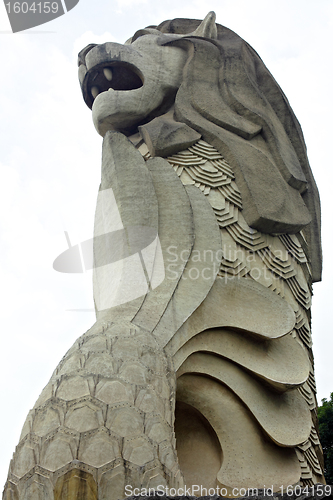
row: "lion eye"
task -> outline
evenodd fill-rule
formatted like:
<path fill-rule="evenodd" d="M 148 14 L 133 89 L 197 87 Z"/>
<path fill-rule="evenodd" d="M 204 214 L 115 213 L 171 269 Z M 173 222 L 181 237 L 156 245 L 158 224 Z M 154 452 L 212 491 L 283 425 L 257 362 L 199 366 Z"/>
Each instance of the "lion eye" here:
<path fill-rule="evenodd" d="M 140 37 L 145 35 L 145 33 L 146 35 L 145 30 L 140 29 L 142 30 L 138 30 L 133 36 L 131 42 L 132 43 Z"/>
<path fill-rule="evenodd" d="M 161 34 L 162 33 L 158 30 L 151 28 L 147 28 L 145 29 L 141 29 L 136 32 L 132 38 L 131 43 L 132 43 L 140 37 L 142 36 L 151 34 L 160 36 Z"/>

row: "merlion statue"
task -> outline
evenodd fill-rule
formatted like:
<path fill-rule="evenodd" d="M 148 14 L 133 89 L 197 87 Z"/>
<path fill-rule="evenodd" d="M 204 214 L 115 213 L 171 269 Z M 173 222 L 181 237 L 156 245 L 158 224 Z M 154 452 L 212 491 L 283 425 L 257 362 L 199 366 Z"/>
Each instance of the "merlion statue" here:
<path fill-rule="evenodd" d="M 89 45 L 79 53 L 79 77 L 85 103 L 91 108 L 95 127 L 104 138 L 100 189 L 97 203 L 93 244 L 94 292 L 97 320 L 90 330 L 78 339 L 61 361 L 26 420 L 10 468 L 3 498 L 13 500 L 120 499 L 150 488 L 187 494 L 185 487 L 198 486 L 235 497 L 240 488 L 262 488 L 269 485 L 275 492 L 289 485 L 311 485 L 324 481 L 321 445 L 318 437 L 310 319 L 311 283 L 320 280 L 321 266 L 319 195 L 308 163 L 302 130 L 286 98 L 256 52 L 234 32 L 215 23 L 215 14 L 210 12 L 204 20 L 176 19 L 142 29 L 124 44 Z M 86 259 L 92 254 L 88 242 L 82 252 Z M 198 496 L 206 491 L 193 490 Z"/>

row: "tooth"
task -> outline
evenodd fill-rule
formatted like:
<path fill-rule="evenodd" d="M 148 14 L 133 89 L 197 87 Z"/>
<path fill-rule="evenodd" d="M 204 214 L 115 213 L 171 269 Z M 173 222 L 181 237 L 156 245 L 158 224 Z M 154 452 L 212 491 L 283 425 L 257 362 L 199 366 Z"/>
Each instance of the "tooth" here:
<path fill-rule="evenodd" d="M 111 87 L 107 90 L 109 91 L 113 91 L 115 90 Z"/>
<path fill-rule="evenodd" d="M 113 76 L 111 69 L 107 68 L 104 68 L 103 71 L 105 78 L 109 81 L 111 81 Z"/>
<path fill-rule="evenodd" d="M 97 86 L 93 86 L 91 89 L 91 93 L 94 98 L 98 97 L 97 96 L 100 92 L 99 88 Z"/>

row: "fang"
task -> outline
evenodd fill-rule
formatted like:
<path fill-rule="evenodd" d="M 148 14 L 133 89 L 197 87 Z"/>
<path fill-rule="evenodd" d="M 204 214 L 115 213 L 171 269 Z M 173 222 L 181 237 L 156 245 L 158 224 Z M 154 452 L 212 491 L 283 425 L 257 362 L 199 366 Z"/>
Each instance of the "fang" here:
<path fill-rule="evenodd" d="M 91 89 L 91 93 L 94 99 L 95 99 L 100 92 L 98 87 L 97 86 L 93 86 Z"/>
<path fill-rule="evenodd" d="M 113 77 L 113 75 L 111 69 L 107 68 L 104 68 L 103 71 L 105 78 L 109 81 L 111 81 Z"/>

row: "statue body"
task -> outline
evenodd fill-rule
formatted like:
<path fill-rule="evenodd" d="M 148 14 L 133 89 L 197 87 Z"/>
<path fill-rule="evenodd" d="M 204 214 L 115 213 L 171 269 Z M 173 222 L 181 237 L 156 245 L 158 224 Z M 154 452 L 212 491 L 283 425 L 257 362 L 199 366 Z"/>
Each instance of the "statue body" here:
<path fill-rule="evenodd" d="M 61 361 L 27 419 L 9 471 L 4 498 L 52 500 L 73 498 L 116 499 L 150 488 L 180 488 L 193 485 L 222 489 L 223 494 L 236 496 L 234 488 L 263 488 L 324 482 L 322 456 L 316 425 L 316 404 L 310 322 L 311 284 L 320 279 L 321 266 L 319 197 L 308 162 L 301 129 L 286 98 L 254 50 L 233 32 L 217 24 L 212 12 L 202 22 L 180 18 L 138 31 L 125 45 L 110 43 L 88 46 L 79 54 L 79 76 L 85 102 L 92 108 L 95 127 L 104 136 L 101 185 L 96 210 L 94 241 L 94 294 L 97 320 L 93 327 L 78 339 Z"/>

